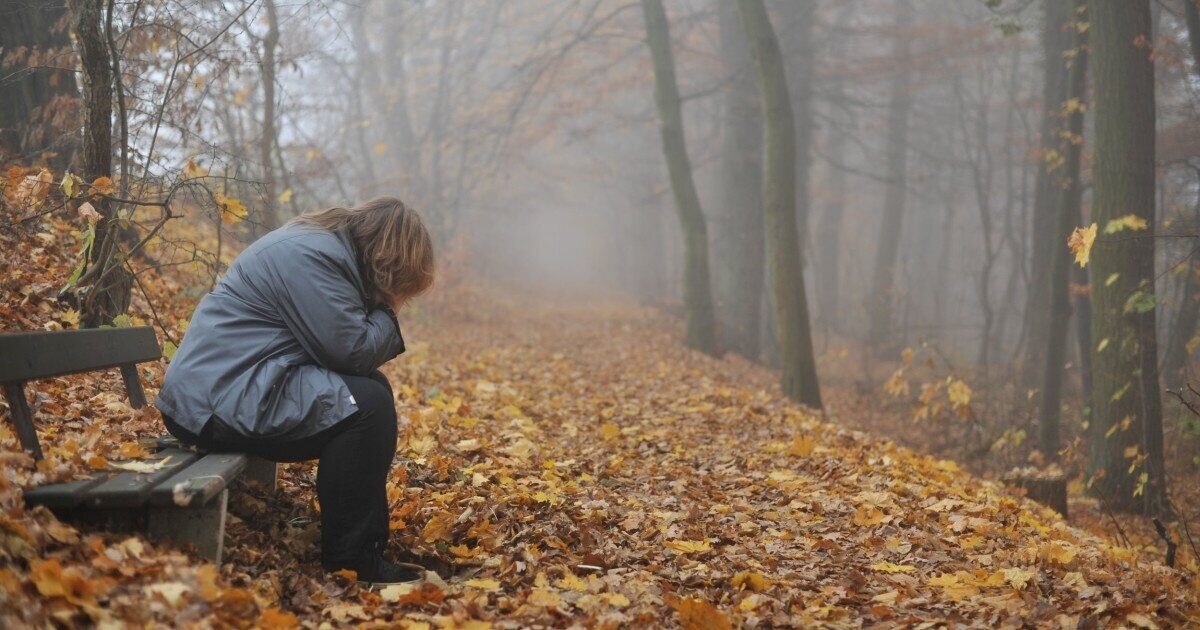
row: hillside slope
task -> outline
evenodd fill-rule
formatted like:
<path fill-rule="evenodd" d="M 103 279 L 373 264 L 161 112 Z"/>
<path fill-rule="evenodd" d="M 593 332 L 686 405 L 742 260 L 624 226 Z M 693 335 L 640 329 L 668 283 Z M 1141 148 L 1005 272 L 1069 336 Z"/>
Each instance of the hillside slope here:
<path fill-rule="evenodd" d="M 318 570 L 312 464 L 287 465 L 279 495 L 240 494 L 233 503 L 227 564 L 217 569 L 186 553 L 125 535 L 78 530 L 22 503 L 21 487 L 48 479 L 63 479 L 134 452 L 135 439 L 162 433 L 156 412 L 134 412 L 119 399 L 116 377 L 78 376 L 31 386 L 49 461 L 37 468 L 21 453 L 5 416 L 0 437 L 0 626 L 43 625 L 47 619 L 286 626 L 386 621 L 447 627 L 660 623 L 709 628 L 743 624 L 856 626 L 877 624 L 1074 625 L 1085 622 L 1147 627 L 1193 623 L 1199 616 L 1196 587 L 1178 573 L 1063 524 L 1055 516 L 943 462 L 837 426 L 784 400 L 759 370 L 685 351 L 677 322 L 661 313 L 616 301 L 567 304 L 536 298 L 504 298 L 459 287 L 444 292 L 405 317 L 411 351 L 386 366 L 403 420 L 398 458 L 389 489 L 396 548 L 442 575 L 422 588 L 370 592 Z M 0 330 L 69 325 L 71 316 L 52 297 L 70 269 L 71 240 L 62 225 L 35 234 L 0 234 Z M 178 269 L 142 278 L 173 336 L 205 282 Z M 148 304 L 139 296 L 136 316 L 150 323 Z M 164 366 L 151 366 L 144 374 L 154 385 Z"/>

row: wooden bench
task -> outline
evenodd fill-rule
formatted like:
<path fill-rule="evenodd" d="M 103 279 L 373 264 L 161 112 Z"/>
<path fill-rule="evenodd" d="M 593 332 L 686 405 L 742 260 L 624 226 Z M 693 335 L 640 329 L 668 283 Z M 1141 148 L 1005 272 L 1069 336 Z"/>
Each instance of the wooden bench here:
<path fill-rule="evenodd" d="M 146 472 L 116 471 L 99 473 L 85 479 L 30 488 L 23 494 L 27 505 L 44 505 L 63 517 L 93 522 L 103 526 L 142 529 L 153 538 L 194 545 L 199 553 L 219 564 L 222 556 L 229 487 L 239 477 L 274 491 L 277 477 L 277 464 L 242 454 L 230 453 L 204 453 L 182 447 L 168 436 L 148 443 L 155 459 L 141 461 L 157 466 Z M 114 368 L 119 368 L 130 405 L 140 409 L 146 402 L 136 364 L 160 360 L 162 355 L 151 327 L 136 327 L 0 334 L 0 381 L 21 446 L 39 461 L 43 456 L 30 407 L 24 393 L 24 384 L 32 380 Z"/>

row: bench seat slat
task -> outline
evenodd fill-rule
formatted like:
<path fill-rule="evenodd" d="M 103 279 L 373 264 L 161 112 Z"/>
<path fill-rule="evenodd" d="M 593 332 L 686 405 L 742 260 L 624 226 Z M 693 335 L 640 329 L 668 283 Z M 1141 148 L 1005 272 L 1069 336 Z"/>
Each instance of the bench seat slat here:
<path fill-rule="evenodd" d="M 41 505 L 54 509 L 69 509 L 77 507 L 83 502 L 86 491 L 108 480 L 112 475 L 102 474 L 92 477 L 64 483 L 51 484 L 34 487 L 25 491 L 24 498 L 27 505 Z"/>
<path fill-rule="evenodd" d="M 182 472 L 186 474 L 189 465 L 201 458 L 201 454 L 191 451 L 176 449 L 167 449 L 158 453 L 160 458 L 170 456 L 171 460 L 161 469 L 151 473 L 122 472 L 111 477 L 103 483 L 88 489 L 84 494 L 84 505 L 95 508 L 133 508 L 145 505 L 152 490 L 164 480 Z"/>
<path fill-rule="evenodd" d="M 159 507 L 178 506 L 194 506 L 203 505 L 215 497 L 246 469 L 249 461 L 249 456 L 237 453 L 212 453 L 204 456 L 193 464 L 161 482 L 150 492 L 149 501 L 151 506 Z M 178 484 L 179 491 L 175 492 Z"/>

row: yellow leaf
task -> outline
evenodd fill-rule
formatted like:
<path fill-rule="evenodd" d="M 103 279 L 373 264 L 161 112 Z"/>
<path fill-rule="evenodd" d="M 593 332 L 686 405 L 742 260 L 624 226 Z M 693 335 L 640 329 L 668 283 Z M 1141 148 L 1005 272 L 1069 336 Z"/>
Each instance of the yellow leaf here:
<path fill-rule="evenodd" d="M 278 195 L 278 202 L 282 204 L 287 203 L 292 199 L 293 195 L 293 191 L 290 187 Z"/>
<path fill-rule="evenodd" d="M 1107 222 L 1104 230 L 1105 234 L 1113 234 L 1127 229 L 1133 231 L 1137 231 L 1147 229 L 1148 225 L 1147 221 L 1143 218 L 1134 214 L 1129 214 Z"/>
<path fill-rule="evenodd" d="M 1054 542 L 1042 546 L 1039 550 L 1038 556 L 1042 559 L 1058 565 L 1065 565 L 1070 563 L 1075 557 L 1076 551 L 1067 547 L 1063 544 L 1058 542 Z"/>
<path fill-rule="evenodd" d="M 916 571 L 916 567 L 911 565 L 903 565 L 891 563 L 892 562 L 883 561 L 870 566 L 873 570 L 886 573 L 907 573 Z"/>
<path fill-rule="evenodd" d="M 770 588 L 772 583 L 767 577 L 759 573 L 750 571 L 744 571 L 735 575 L 733 579 L 733 585 L 737 588 L 748 589 L 755 592 L 762 592 Z"/>
<path fill-rule="evenodd" d="M 693 541 L 685 540 L 672 540 L 664 542 L 664 546 L 677 552 L 682 553 L 706 552 L 711 550 L 711 544 L 706 540 Z"/>
<path fill-rule="evenodd" d="M 220 213 L 220 219 L 223 223 L 230 224 L 235 224 L 242 221 L 249 215 L 246 206 L 238 199 L 226 196 L 220 193 L 216 193 L 215 197 Z"/>
<path fill-rule="evenodd" d="M 622 608 L 629 606 L 631 603 L 629 599 L 624 595 L 619 593 L 605 593 L 604 597 L 608 600 L 609 604 L 615 607 Z"/>
<path fill-rule="evenodd" d="M 601 426 L 601 433 L 605 440 L 613 440 L 620 436 L 620 429 L 616 424 L 609 422 L 611 423 L 606 423 Z"/>
<path fill-rule="evenodd" d="M 815 441 L 811 437 L 798 435 L 794 437 L 787 452 L 789 455 L 805 457 L 811 455 L 815 449 L 816 445 Z"/>
<path fill-rule="evenodd" d="M 65 323 L 76 327 L 80 321 L 80 313 L 75 309 L 68 309 L 60 313 L 58 318 Z"/>
<path fill-rule="evenodd" d="M 482 590 L 499 590 L 502 584 L 498 581 L 493 579 L 472 579 L 462 582 L 466 586 Z"/>
<path fill-rule="evenodd" d="M 561 589 L 582 592 L 587 589 L 587 583 L 573 573 L 567 573 L 554 584 Z"/>
<path fill-rule="evenodd" d="M 1076 227 L 1068 240 L 1068 246 L 1075 255 L 1075 262 L 1082 267 L 1086 267 L 1090 260 L 1090 253 L 1096 237 L 1097 229 L 1097 224 L 1093 223 L 1085 228 Z"/>
<path fill-rule="evenodd" d="M 885 513 L 873 506 L 860 506 L 852 516 L 851 520 L 856 525 L 863 527 L 871 527 L 883 523 L 889 519 Z"/>
<path fill-rule="evenodd" d="M 972 391 L 968 385 L 961 380 L 955 380 L 947 387 L 947 395 L 951 403 L 957 408 L 965 407 L 970 404 L 972 397 Z"/>
<path fill-rule="evenodd" d="M 1002 570 L 1005 581 L 1017 590 L 1024 590 L 1028 585 L 1036 576 L 1034 572 L 1018 568 L 1007 568 Z"/>
<path fill-rule="evenodd" d="M 959 577 L 955 574 L 946 573 L 941 575 L 931 577 L 928 581 L 929 586 L 937 586 L 947 588 L 959 586 L 960 582 Z"/>
<path fill-rule="evenodd" d="M 535 589 L 530 595 L 527 601 L 533 605 L 553 608 L 559 606 L 562 602 L 562 597 L 553 591 L 546 589 Z"/>

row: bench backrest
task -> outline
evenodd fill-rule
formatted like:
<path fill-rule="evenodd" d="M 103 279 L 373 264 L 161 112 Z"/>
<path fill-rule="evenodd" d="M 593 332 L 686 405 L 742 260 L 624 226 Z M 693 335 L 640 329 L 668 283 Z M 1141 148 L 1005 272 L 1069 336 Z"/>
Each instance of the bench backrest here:
<path fill-rule="evenodd" d="M 10 407 L 10 414 L 23 447 L 37 459 L 43 458 L 23 388 L 25 381 L 64 375 L 119 367 L 131 406 L 139 408 L 145 405 L 145 398 L 136 368 L 137 363 L 159 360 L 161 353 L 153 329 L 149 327 L 131 327 L 61 331 L 0 334 L 0 384 Z"/>
<path fill-rule="evenodd" d="M 136 327 L 0 334 L 0 383 L 17 382 L 117 367 L 124 365 L 159 360 L 161 354 L 153 328 L 146 326 Z"/>

